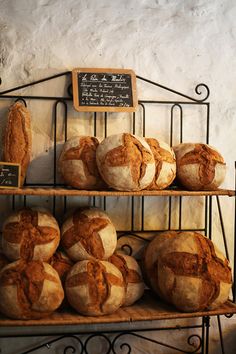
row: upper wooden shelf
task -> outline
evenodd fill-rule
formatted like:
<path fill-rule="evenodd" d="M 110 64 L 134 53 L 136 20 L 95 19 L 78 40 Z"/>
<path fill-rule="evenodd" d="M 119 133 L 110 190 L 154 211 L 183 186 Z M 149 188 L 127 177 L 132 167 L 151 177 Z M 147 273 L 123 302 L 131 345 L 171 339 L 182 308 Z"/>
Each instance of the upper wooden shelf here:
<path fill-rule="evenodd" d="M 187 313 L 178 311 L 173 307 L 162 302 L 154 295 L 150 291 L 146 291 L 142 299 L 133 305 L 128 307 L 122 307 L 113 314 L 95 317 L 89 316 L 83 316 L 75 312 L 71 307 L 60 311 L 55 312 L 49 316 L 45 318 L 37 320 L 15 320 L 0 316 L 0 324 L 2 335 L 7 333 L 10 334 L 14 330 L 20 328 L 22 332 L 27 331 L 26 326 L 33 328 L 31 332 L 38 329 L 41 333 L 49 327 L 53 326 L 54 333 L 60 332 L 62 327 L 65 333 L 67 326 L 75 326 L 78 331 L 86 330 L 87 326 L 95 325 L 104 325 L 108 326 L 108 332 L 112 325 L 118 324 L 121 326 L 127 325 L 128 329 L 131 329 L 132 324 L 149 321 L 173 319 L 179 319 L 228 314 L 236 314 L 236 305 L 230 301 L 228 301 L 220 307 L 214 310 Z"/>
<path fill-rule="evenodd" d="M 50 196 L 99 196 L 161 196 L 211 196 L 215 195 L 224 196 L 235 196 L 235 191 L 226 189 L 219 189 L 212 191 L 192 191 L 177 189 L 166 189 L 162 190 L 154 191 L 145 190 L 132 192 L 128 191 L 105 190 L 101 191 L 93 190 L 94 191 L 86 190 L 80 190 L 67 188 L 51 187 L 24 187 L 17 189 L 14 188 L 10 189 L 0 189 L 0 195 L 27 195 Z"/>

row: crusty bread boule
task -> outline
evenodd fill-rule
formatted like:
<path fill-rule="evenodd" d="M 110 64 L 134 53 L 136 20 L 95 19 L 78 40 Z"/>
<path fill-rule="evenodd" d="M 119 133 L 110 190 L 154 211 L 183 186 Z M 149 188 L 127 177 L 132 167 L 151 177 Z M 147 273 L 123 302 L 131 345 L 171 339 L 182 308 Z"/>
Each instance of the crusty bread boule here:
<path fill-rule="evenodd" d="M 47 263 L 39 261 L 34 261 L 26 262 L 20 259 L 19 261 L 13 262 L 3 268 L 0 273 L 0 311 L 7 316 L 14 319 L 37 319 L 47 316 L 59 307 L 64 297 L 64 293 L 58 273 Z"/>
<path fill-rule="evenodd" d="M 223 158 L 219 152 L 213 147 L 209 145 L 200 143 L 183 143 L 174 147 L 174 151 L 176 156 L 177 172 L 177 179 L 181 185 L 188 189 L 193 190 L 213 190 L 218 188 L 223 182 L 225 178 L 226 170 L 226 164 Z"/>
<path fill-rule="evenodd" d="M 67 275 L 65 287 L 68 301 L 75 310 L 84 315 L 95 316 L 110 314 L 116 311 L 123 303 L 125 295 L 125 290 L 124 281 L 121 272 L 112 263 L 105 261 L 85 260 L 76 263 L 71 269 Z"/>
<path fill-rule="evenodd" d="M 183 311 L 188 312 L 198 311 L 215 308 L 227 301 L 232 284 L 232 278 L 231 271 L 228 260 L 224 256 L 214 245 L 208 238 L 197 232 L 176 232 L 168 231 L 159 234 L 150 242 L 145 251 L 144 256 L 144 266 L 146 278 L 148 278 L 151 288 L 163 299 Z"/>
<path fill-rule="evenodd" d="M 155 173 L 155 161 L 151 150 L 148 144 L 145 140 L 145 138 L 140 137 L 127 133 L 112 135 L 104 139 L 99 145 L 96 153 L 97 165 L 100 173 L 107 185 L 117 190 L 126 191 L 133 191 L 145 189 L 153 180 Z"/>

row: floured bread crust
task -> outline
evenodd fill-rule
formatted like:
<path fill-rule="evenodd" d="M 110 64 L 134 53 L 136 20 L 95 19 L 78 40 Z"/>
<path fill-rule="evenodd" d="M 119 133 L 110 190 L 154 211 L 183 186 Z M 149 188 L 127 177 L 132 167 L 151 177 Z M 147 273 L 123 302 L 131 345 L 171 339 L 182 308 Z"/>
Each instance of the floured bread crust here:
<path fill-rule="evenodd" d="M 37 319 L 47 316 L 59 307 L 64 297 L 64 292 L 58 274 L 49 264 L 39 261 L 33 261 L 27 262 L 19 260 L 4 267 L 0 273 L 0 311 L 7 316 L 14 319 Z"/>
<path fill-rule="evenodd" d="M 66 292 L 67 298 L 72 307 L 76 309 L 80 313 L 84 315 L 95 316 L 110 314 L 116 311 L 123 303 L 125 295 L 125 290 L 123 278 L 121 273 L 112 263 L 105 261 L 85 260 L 76 263 L 69 272 L 66 281 Z"/>
<path fill-rule="evenodd" d="M 68 185 L 79 189 L 100 189 L 105 187 L 105 183 L 100 176 L 97 168 L 96 159 L 96 152 L 99 142 L 96 137 L 84 136 L 77 136 L 70 139 L 64 144 L 59 160 L 59 170 L 63 178 Z"/>
<path fill-rule="evenodd" d="M 3 226 L 2 243 L 3 253 L 12 261 L 20 259 L 28 260 L 37 260 L 46 261 L 55 253 L 60 241 L 60 231 L 56 219 L 48 212 L 28 208 L 26 209 L 22 209 L 10 215 L 5 221 Z"/>
<path fill-rule="evenodd" d="M 137 300 L 141 298 L 144 292 L 144 282 L 143 282 L 141 270 L 137 262 L 133 257 L 126 255 L 116 253 L 111 256 L 108 260 L 118 268 L 121 272 L 124 279 L 125 289 L 125 298 L 123 306 L 129 306 L 136 302 Z"/>
<path fill-rule="evenodd" d="M 112 188 L 123 191 L 132 191 L 145 189 L 153 180 L 155 173 L 155 161 L 151 150 L 144 138 L 127 133 L 112 135 L 104 139 L 98 146 L 96 156 L 98 169 L 105 182 Z"/>
<path fill-rule="evenodd" d="M 206 144 L 200 144 L 184 143 L 176 146 L 174 149 L 176 157 L 177 169 L 177 178 L 181 185 L 191 190 L 213 190 L 218 188 L 223 182 L 225 178 L 226 170 L 226 164 L 222 156 L 215 148 L 210 146 Z"/>
<path fill-rule="evenodd" d="M 117 234 L 114 226 L 107 214 L 97 208 L 82 208 L 77 210 L 70 216 L 64 222 L 61 229 L 61 242 L 65 251 L 72 260 L 76 261 L 90 259 L 106 259 L 112 255 L 117 245 Z"/>
<path fill-rule="evenodd" d="M 144 260 L 145 276 L 149 279 L 149 283 L 153 290 L 163 299 L 183 311 L 188 312 L 198 311 L 215 308 L 227 301 L 232 284 L 232 280 L 231 269 L 228 261 L 209 239 L 197 232 L 170 232 L 172 231 L 159 234 L 153 239 L 147 247 L 144 254 Z"/>
<path fill-rule="evenodd" d="M 160 190 L 168 187 L 172 183 L 176 176 L 176 162 L 175 155 L 173 149 L 169 145 L 162 141 L 152 138 L 146 138 L 146 140 L 149 145 L 154 156 L 155 162 L 155 175 L 152 182 L 148 187 L 148 189 L 153 190 Z"/>
<path fill-rule="evenodd" d="M 30 160 L 32 147 L 31 124 L 31 119 L 29 110 L 25 106 L 22 102 L 18 101 L 10 107 L 5 132 L 3 148 L 3 160 L 7 162 L 15 163 L 19 163 L 21 167 L 20 185 L 23 186 L 28 167 Z"/>

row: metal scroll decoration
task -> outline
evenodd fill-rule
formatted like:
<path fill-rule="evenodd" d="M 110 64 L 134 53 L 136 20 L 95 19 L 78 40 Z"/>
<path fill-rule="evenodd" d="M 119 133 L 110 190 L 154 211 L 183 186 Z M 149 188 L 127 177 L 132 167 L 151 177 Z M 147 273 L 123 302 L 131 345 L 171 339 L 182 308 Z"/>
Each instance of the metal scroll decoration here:
<path fill-rule="evenodd" d="M 96 346 L 92 346 L 92 342 L 95 340 L 99 341 L 100 348 L 98 350 L 102 350 L 102 354 L 130 354 L 134 353 L 132 347 L 129 343 L 129 337 L 137 338 L 148 342 L 154 345 L 160 345 L 160 346 L 174 350 L 179 353 L 183 353 L 192 354 L 197 353 L 202 347 L 203 342 L 201 337 L 197 334 L 190 335 L 187 339 L 187 344 L 192 347 L 192 350 L 188 350 L 177 347 L 158 341 L 135 332 L 121 332 L 112 338 L 110 333 L 95 333 L 90 335 L 85 339 L 83 340 L 76 335 L 66 335 L 58 337 L 52 340 L 31 349 L 21 353 L 22 354 L 29 354 L 39 350 L 45 348 L 45 347 L 51 351 L 55 349 L 54 344 L 62 342 L 61 347 L 63 351 L 63 354 L 70 354 L 74 353 L 85 354 L 91 354 L 98 353 L 98 351 L 94 352 L 94 348 L 98 347 Z M 120 343 L 120 339 L 122 339 L 122 343 Z M 65 343 L 69 341 L 69 345 Z M 93 348 L 90 352 L 90 347 Z"/>

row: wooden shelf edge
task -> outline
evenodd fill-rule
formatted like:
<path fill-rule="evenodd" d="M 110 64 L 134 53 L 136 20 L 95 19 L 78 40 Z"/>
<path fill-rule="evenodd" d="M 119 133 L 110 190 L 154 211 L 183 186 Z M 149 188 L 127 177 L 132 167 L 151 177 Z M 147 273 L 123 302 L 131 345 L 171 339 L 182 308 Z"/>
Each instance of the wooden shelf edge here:
<path fill-rule="evenodd" d="M 17 188 L 7 189 L 4 188 L 0 189 L 0 195 L 21 195 L 56 196 L 111 196 L 115 197 L 120 196 L 212 196 L 216 195 L 223 196 L 235 196 L 235 191 L 227 189 L 219 189 L 212 191 L 192 191 L 176 189 L 167 189 L 155 191 L 144 190 L 140 191 L 124 191 L 106 190 L 102 191 L 92 190 L 94 191 L 86 190 L 79 190 L 66 188 L 50 187 L 25 187 L 21 188 Z"/>
<path fill-rule="evenodd" d="M 236 305 L 229 300 L 225 304 L 218 308 L 213 310 L 203 311 L 187 313 L 178 311 L 173 307 L 164 303 L 148 292 L 143 298 L 135 304 L 133 306 L 121 308 L 113 314 L 98 317 L 84 316 L 78 314 L 72 309 L 58 311 L 45 318 L 37 320 L 15 320 L 0 316 L 0 327 L 18 327 L 25 326 L 23 327 L 32 326 L 60 326 L 71 325 L 82 326 L 92 324 L 94 325 L 118 323 L 129 323 L 171 319 L 182 319 L 198 317 L 231 314 L 236 314 Z"/>

